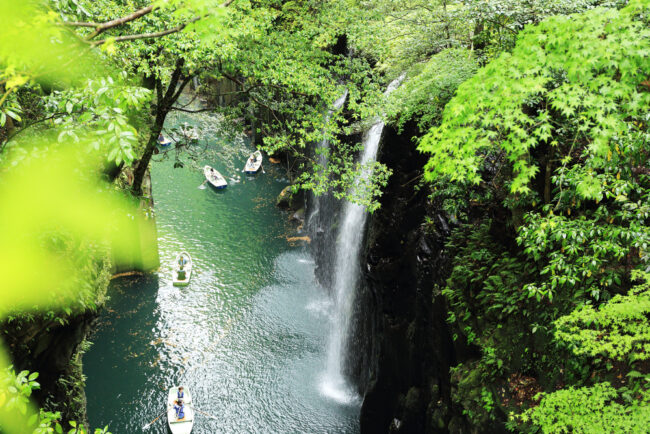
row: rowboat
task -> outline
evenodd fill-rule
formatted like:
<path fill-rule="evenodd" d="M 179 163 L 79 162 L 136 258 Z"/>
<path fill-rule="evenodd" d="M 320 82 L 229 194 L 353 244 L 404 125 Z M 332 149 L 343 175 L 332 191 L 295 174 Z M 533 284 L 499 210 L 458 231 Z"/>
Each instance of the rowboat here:
<path fill-rule="evenodd" d="M 224 189 L 228 184 L 224 177 L 215 169 L 207 165 L 204 168 L 204 174 L 208 182 L 214 187 L 218 189 Z"/>
<path fill-rule="evenodd" d="M 169 389 L 167 405 L 167 415 L 169 428 L 172 434 L 190 434 L 192 430 L 194 422 L 194 411 L 191 406 L 192 404 L 191 395 L 187 387 L 184 387 L 184 395 L 182 399 L 184 406 L 184 416 L 182 419 L 178 419 L 174 407 L 175 402 L 178 398 L 177 397 L 179 387 L 173 387 Z"/>
<path fill-rule="evenodd" d="M 160 134 L 158 138 L 158 142 L 161 147 L 165 147 L 169 146 L 172 142 L 170 139 L 165 137 L 161 134 Z"/>
<path fill-rule="evenodd" d="M 186 125 L 185 126 L 180 128 L 180 130 L 182 134 L 186 140 L 197 140 L 199 139 L 199 135 L 197 131 L 194 127 Z"/>
<path fill-rule="evenodd" d="M 262 156 L 261 151 L 257 150 L 250 156 L 246 163 L 244 170 L 245 174 L 253 174 L 257 172 L 260 168 L 263 160 Z"/>
<path fill-rule="evenodd" d="M 192 267 L 192 260 L 190 256 L 187 252 L 181 252 L 176 256 L 173 266 L 173 286 L 188 286 L 191 275 Z"/>

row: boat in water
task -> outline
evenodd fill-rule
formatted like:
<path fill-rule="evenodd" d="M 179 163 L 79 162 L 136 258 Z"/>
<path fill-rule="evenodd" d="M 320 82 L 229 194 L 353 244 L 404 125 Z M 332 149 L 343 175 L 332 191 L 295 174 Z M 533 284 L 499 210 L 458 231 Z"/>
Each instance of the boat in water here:
<path fill-rule="evenodd" d="M 173 266 L 173 286 L 187 286 L 190 280 L 192 268 L 192 260 L 190 256 L 187 252 L 180 252 L 176 257 Z"/>
<path fill-rule="evenodd" d="M 192 126 L 185 124 L 184 126 L 180 128 L 180 131 L 183 137 L 187 140 L 193 141 L 199 139 L 199 135 L 197 130 Z"/>
<path fill-rule="evenodd" d="M 244 172 L 247 174 L 253 174 L 257 172 L 260 168 L 262 164 L 263 159 L 261 151 L 257 150 L 249 157 L 244 168 Z"/>
<path fill-rule="evenodd" d="M 180 386 L 169 388 L 167 404 L 167 415 L 169 428 L 172 434 L 190 434 L 192 430 L 194 422 L 194 411 L 191 406 L 192 402 L 191 395 L 187 387 L 183 387 L 184 391 L 182 400 L 184 405 L 184 417 L 178 420 L 174 406 L 178 398 L 178 390 Z"/>
<path fill-rule="evenodd" d="M 210 166 L 206 165 L 204 168 L 204 174 L 208 182 L 214 187 L 218 189 L 224 189 L 228 184 L 224 177 L 215 169 Z"/>
<path fill-rule="evenodd" d="M 162 134 L 160 134 L 158 138 L 158 144 L 162 147 L 167 147 L 171 145 L 172 141 L 168 138 L 167 138 Z"/>

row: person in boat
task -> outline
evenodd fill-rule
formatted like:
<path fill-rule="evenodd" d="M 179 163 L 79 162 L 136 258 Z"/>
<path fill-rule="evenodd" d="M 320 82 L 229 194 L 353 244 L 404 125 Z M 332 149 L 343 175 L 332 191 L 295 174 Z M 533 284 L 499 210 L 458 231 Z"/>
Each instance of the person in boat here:
<path fill-rule="evenodd" d="M 158 138 L 158 142 L 161 143 L 164 141 L 164 137 L 162 133 L 160 133 Z"/>
<path fill-rule="evenodd" d="M 180 401 L 181 400 L 184 398 L 184 390 L 183 386 L 179 386 L 178 390 L 177 391 L 177 397 Z"/>
<path fill-rule="evenodd" d="M 180 269 L 183 269 L 183 266 L 188 263 L 187 258 L 186 260 L 182 254 L 179 259 L 178 263 L 180 267 Z"/>
<path fill-rule="evenodd" d="M 174 408 L 177 420 L 181 420 L 185 417 L 184 410 L 184 405 L 183 400 L 179 398 L 179 399 L 176 400 L 173 408 Z"/>

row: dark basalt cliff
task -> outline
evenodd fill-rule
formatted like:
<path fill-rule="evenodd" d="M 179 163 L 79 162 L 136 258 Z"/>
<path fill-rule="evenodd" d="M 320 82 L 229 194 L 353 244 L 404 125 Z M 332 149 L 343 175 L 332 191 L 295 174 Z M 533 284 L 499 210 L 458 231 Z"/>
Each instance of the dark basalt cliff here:
<path fill-rule="evenodd" d="M 443 217 L 436 214 L 434 221 L 425 226 L 427 199 L 427 188 L 416 189 L 426 159 L 415 150 L 409 134 L 399 134 L 388 126 L 384 131 L 380 158 L 393 172 L 381 201 L 381 208 L 370 217 L 365 256 L 365 282 L 358 300 L 361 311 L 357 319 L 356 337 L 365 343 L 366 355 L 359 358 L 357 369 L 364 398 L 361 413 L 361 433 L 400 432 L 446 432 L 450 416 L 448 368 L 454 364 L 454 352 L 449 328 L 445 321 L 446 315 L 445 302 L 437 289 L 448 273 L 444 245 L 449 229 Z"/>
<path fill-rule="evenodd" d="M 467 433 L 490 432 L 495 427 L 471 427 L 463 416 L 461 405 L 452 401 L 454 385 L 450 375 L 450 368 L 459 362 L 477 356 L 471 349 L 452 339 L 455 330 L 446 322 L 447 314 L 446 300 L 441 292 L 450 273 L 451 262 L 445 248 L 451 229 L 448 217 L 428 201 L 429 187 L 420 184 L 422 171 L 427 159 L 416 150 L 411 139 L 415 134 L 415 127 L 409 124 L 401 134 L 387 126 L 384 132 L 379 160 L 393 171 L 381 201 L 381 208 L 370 217 L 367 231 L 362 284 L 357 301 L 358 313 L 355 319 L 355 347 L 361 350 L 351 357 L 363 402 L 360 417 L 361 433 Z"/>
<path fill-rule="evenodd" d="M 63 421 L 73 420 L 86 424 L 86 405 L 83 376 L 79 350 L 90 330 L 96 314 L 93 310 L 81 314 L 68 316 L 63 324 L 56 320 L 38 316 L 29 319 L 24 317 L 0 325 L 3 339 L 10 353 L 16 372 L 23 370 L 40 373 L 37 381 L 42 385 L 40 389 L 34 391 L 33 395 L 38 405 L 53 410 L 61 411 Z"/>

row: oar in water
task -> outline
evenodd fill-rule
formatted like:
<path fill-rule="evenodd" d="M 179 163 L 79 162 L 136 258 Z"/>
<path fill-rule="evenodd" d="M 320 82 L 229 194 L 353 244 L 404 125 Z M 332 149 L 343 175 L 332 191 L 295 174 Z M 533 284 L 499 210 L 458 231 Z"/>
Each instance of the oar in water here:
<path fill-rule="evenodd" d="M 207 179 L 201 183 L 198 187 L 198 189 L 205 189 L 205 185 L 208 181 Z"/>
<path fill-rule="evenodd" d="M 149 423 L 143 426 L 142 429 L 145 430 L 147 429 L 154 423 L 164 415 L 167 411 L 165 409 L 162 413 Z"/>
<path fill-rule="evenodd" d="M 194 410 L 206 416 L 215 420 L 218 420 L 218 418 L 214 416 L 200 410 L 194 407 L 190 407 Z"/>

